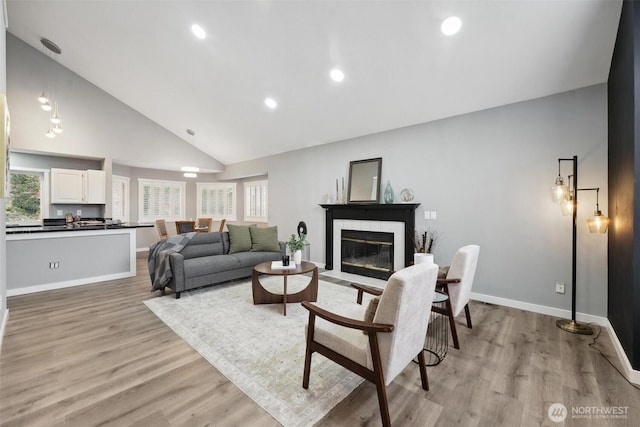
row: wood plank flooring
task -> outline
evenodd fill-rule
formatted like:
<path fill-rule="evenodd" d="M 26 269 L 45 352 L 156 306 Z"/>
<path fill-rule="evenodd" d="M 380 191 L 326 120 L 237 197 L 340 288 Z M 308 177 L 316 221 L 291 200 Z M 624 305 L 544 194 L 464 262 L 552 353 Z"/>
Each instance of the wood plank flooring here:
<path fill-rule="evenodd" d="M 278 426 L 277 422 L 187 345 L 142 304 L 142 300 L 161 296 L 151 292 L 144 260 L 138 260 L 138 277 L 8 298 L 10 315 L 0 357 L 0 426 Z M 451 348 L 441 365 L 428 368 L 430 391 L 421 390 L 417 365 L 412 364 L 387 388 L 393 426 L 640 426 L 640 390 L 631 385 L 596 351 L 588 345 L 593 338 L 566 333 L 555 326 L 556 318 L 488 304 L 471 303 L 474 329 L 466 329 L 463 315 L 457 321 L 461 350 Z M 375 386 L 364 383 L 316 425 L 323 426 L 381 426 Z M 613 407 L 628 407 L 626 418 L 592 419 L 571 418 L 572 407 Z M 547 415 L 547 408 L 554 402 L 563 403 L 570 411 L 564 423 L 553 423 Z M 615 364 L 615 352 L 604 330 L 596 344 Z"/>

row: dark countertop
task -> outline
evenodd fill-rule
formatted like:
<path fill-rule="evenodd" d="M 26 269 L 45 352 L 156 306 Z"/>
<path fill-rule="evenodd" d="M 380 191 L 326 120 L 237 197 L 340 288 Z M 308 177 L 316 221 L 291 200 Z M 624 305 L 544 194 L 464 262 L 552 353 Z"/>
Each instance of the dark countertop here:
<path fill-rule="evenodd" d="M 120 229 L 143 228 L 154 227 L 154 224 L 148 223 L 124 223 L 126 224 L 112 225 L 69 225 L 38 226 L 16 227 L 6 227 L 6 234 L 22 234 L 31 233 L 54 232 L 59 232 L 63 231 L 68 232 L 94 230 L 116 230 Z"/>

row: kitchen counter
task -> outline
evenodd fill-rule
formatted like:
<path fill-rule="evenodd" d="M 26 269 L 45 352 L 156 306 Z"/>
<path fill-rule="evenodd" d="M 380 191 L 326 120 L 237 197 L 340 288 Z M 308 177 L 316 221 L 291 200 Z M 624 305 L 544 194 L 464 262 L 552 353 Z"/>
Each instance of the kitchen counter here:
<path fill-rule="evenodd" d="M 6 242 L 7 288 L 8 296 L 44 291 L 136 276 L 136 233 L 138 227 L 154 227 L 150 224 L 127 224 L 116 225 L 92 224 L 71 226 L 59 225 L 50 225 L 38 227 L 25 227 L 7 228 Z"/>
<path fill-rule="evenodd" d="M 116 230 L 142 228 L 154 227 L 154 224 L 148 223 L 124 223 L 118 225 L 114 224 L 110 225 L 102 224 L 80 225 L 59 225 L 37 226 L 30 226 L 6 227 L 6 235 L 13 234 L 40 233 L 47 232 L 69 232 L 95 230 Z"/>

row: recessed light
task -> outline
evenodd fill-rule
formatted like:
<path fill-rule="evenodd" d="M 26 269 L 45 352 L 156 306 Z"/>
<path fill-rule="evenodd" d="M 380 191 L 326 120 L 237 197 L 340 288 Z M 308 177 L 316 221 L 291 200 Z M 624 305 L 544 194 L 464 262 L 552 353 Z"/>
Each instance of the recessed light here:
<path fill-rule="evenodd" d="M 450 36 L 456 34 L 461 28 L 462 23 L 460 19 L 456 16 L 452 16 L 447 18 L 442 22 L 441 26 L 441 30 L 444 35 Z"/>
<path fill-rule="evenodd" d="M 206 38 L 206 33 L 204 29 L 199 25 L 197 24 L 193 24 L 191 27 L 191 29 L 194 35 L 201 40 Z"/>
<path fill-rule="evenodd" d="M 343 81 L 345 76 L 342 70 L 335 68 L 330 71 L 330 75 L 331 79 L 337 82 L 341 82 Z"/>
<path fill-rule="evenodd" d="M 199 168 L 198 167 L 184 166 L 180 169 L 184 172 L 199 172 Z"/>
<path fill-rule="evenodd" d="M 271 109 L 273 109 L 277 108 L 277 102 L 272 98 L 266 98 L 264 101 L 265 105 Z"/>
<path fill-rule="evenodd" d="M 198 174 L 189 172 L 188 173 L 184 173 L 184 177 L 189 178 L 196 178 Z"/>

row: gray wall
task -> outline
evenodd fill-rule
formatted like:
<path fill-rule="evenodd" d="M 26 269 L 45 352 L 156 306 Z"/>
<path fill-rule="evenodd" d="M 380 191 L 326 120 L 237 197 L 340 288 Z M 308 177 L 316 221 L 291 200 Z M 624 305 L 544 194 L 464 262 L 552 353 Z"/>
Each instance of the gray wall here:
<path fill-rule="evenodd" d="M 287 153 L 230 166 L 218 177 L 228 179 L 268 172 L 270 193 L 270 223 L 278 225 L 281 239 L 295 230 L 298 221 L 303 220 L 308 224 L 312 261 L 324 262 L 324 210 L 317 205 L 323 201 L 323 194 L 335 194 L 335 178 L 348 177 L 349 161 L 382 156 L 382 184 L 390 180 L 396 195 L 405 187 L 415 190 L 415 202 L 421 203 L 416 215 L 417 229 L 433 229 L 439 237 L 434 250 L 436 263 L 448 265 L 457 247 L 476 242 L 482 247 L 474 292 L 539 305 L 570 310 L 571 294 L 555 294 L 555 281 L 571 282 L 571 219 L 561 215 L 559 207 L 550 201 L 550 188 L 557 174 L 557 158 L 579 155 L 580 187 L 600 187 L 600 208 L 607 214 L 607 123 L 606 84 L 433 122 Z M 607 235 L 589 234 L 585 221 L 595 207 L 595 191 L 580 194 L 577 267 L 577 312 L 601 316 L 607 315 Z M 437 211 L 438 220 L 424 221 L 423 210 Z"/>

